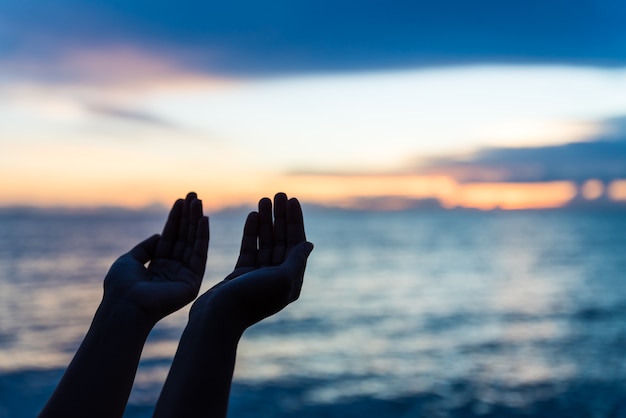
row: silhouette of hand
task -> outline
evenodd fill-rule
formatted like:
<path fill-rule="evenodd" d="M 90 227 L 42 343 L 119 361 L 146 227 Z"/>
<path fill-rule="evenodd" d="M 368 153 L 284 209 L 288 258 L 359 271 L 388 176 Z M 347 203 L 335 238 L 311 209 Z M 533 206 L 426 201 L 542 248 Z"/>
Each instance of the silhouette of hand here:
<path fill-rule="evenodd" d="M 202 215 L 202 203 L 194 193 L 189 193 L 186 198 L 177 200 L 171 210 L 161 236 L 157 234 L 145 240 L 115 261 L 104 279 L 104 300 L 113 303 L 127 302 L 143 311 L 155 322 L 186 305 L 197 296 L 205 269 L 209 237 L 208 232 L 208 218 Z M 147 262 L 151 263 L 146 267 Z"/>
<path fill-rule="evenodd" d="M 284 193 L 277 193 L 274 199 L 274 217 L 272 221 L 272 201 L 268 198 L 264 198 L 259 201 L 259 210 L 248 215 L 244 228 L 240 254 L 234 270 L 231 274 L 196 300 L 190 314 L 192 318 L 196 317 L 208 308 L 217 310 L 222 318 L 226 316 L 244 329 L 276 313 L 299 297 L 307 258 L 314 246 L 306 240 L 301 208 L 297 198 L 288 199 Z"/>

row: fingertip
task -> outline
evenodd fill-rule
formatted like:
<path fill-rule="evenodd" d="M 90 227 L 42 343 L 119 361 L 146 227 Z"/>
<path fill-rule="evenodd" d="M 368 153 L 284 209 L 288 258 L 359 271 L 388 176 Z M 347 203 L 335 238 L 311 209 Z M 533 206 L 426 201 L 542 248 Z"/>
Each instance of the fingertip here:
<path fill-rule="evenodd" d="M 286 194 L 282 192 L 280 192 L 274 195 L 274 209 L 275 213 L 278 209 L 279 212 L 283 212 L 288 203 L 288 199 Z"/>
<path fill-rule="evenodd" d="M 200 218 L 202 215 L 202 205 L 201 201 L 197 200 L 192 200 L 191 203 L 191 211 L 192 215 L 196 215 L 194 217 Z"/>
<path fill-rule="evenodd" d="M 264 197 L 259 200 L 258 205 L 259 208 L 264 207 L 265 207 L 268 205 L 271 207 L 272 202 L 270 198 L 266 197 Z"/>
<path fill-rule="evenodd" d="M 269 198 L 265 197 L 260 199 L 258 203 L 258 208 L 259 218 L 261 222 L 271 223 L 272 219 L 271 220 L 272 214 L 272 202 Z"/>
<path fill-rule="evenodd" d="M 189 192 L 186 197 L 183 201 L 183 217 L 185 217 L 189 216 L 191 212 L 195 209 L 197 209 L 197 196 L 195 192 Z"/>
<path fill-rule="evenodd" d="M 255 211 L 249 213 L 246 219 L 244 226 L 244 235 L 251 235 L 258 236 L 259 220 L 259 213 Z"/>
<path fill-rule="evenodd" d="M 304 223 L 302 209 L 299 202 L 296 198 L 293 198 L 288 201 L 286 214 L 287 226 L 287 243 L 289 247 L 295 246 L 302 242 L 306 241 L 306 235 L 304 227 Z"/>
<path fill-rule="evenodd" d="M 292 220 L 297 220 L 298 222 L 302 222 L 302 208 L 300 203 L 298 199 L 294 197 L 289 199 L 287 203 L 289 214 L 291 216 Z"/>
<path fill-rule="evenodd" d="M 274 205 L 273 209 L 275 218 L 282 218 L 286 217 L 286 213 L 288 204 L 288 200 L 285 193 L 279 192 L 274 197 Z"/>
<path fill-rule="evenodd" d="M 170 218 L 173 220 L 181 214 L 183 210 L 185 204 L 185 200 L 178 198 L 174 203 L 170 211 Z"/>
<path fill-rule="evenodd" d="M 301 206 L 300 202 L 299 201 L 296 197 L 292 197 L 287 200 L 287 205 L 288 203 L 289 207 L 295 207 L 300 208 Z"/>
<path fill-rule="evenodd" d="M 253 211 L 249 213 L 248 214 L 246 220 L 247 221 L 257 221 L 258 219 L 259 214 L 257 211 Z"/>

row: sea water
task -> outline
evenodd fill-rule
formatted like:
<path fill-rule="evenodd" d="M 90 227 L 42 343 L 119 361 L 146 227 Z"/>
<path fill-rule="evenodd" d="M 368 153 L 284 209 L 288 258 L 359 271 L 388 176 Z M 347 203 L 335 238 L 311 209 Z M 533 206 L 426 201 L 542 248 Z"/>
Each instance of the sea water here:
<path fill-rule="evenodd" d="M 247 330 L 239 346 L 229 414 L 233 417 L 474 417 L 563 416 L 626 417 L 626 212 L 521 212 L 421 211 L 405 212 L 358 212 L 305 209 L 308 239 L 316 244 L 308 264 L 301 298 L 278 314 Z M 17 210 L 0 214 L 0 417 L 32 417 L 44 405 L 87 330 L 102 293 L 102 280 L 112 262 L 135 243 L 160 230 L 166 214 L 147 212 L 43 213 Z M 188 307 L 159 322 L 146 343 L 125 417 L 150 417 L 187 318 Z M 237 255 L 245 213 L 229 212 L 212 216 L 208 266 L 202 292 L 232 271 Z"/>

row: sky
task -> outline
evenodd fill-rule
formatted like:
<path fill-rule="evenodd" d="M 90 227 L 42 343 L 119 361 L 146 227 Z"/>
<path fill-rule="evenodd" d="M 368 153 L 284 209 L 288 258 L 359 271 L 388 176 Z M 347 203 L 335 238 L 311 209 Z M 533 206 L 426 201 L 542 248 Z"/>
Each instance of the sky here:
<path fill-rule="evenodd" d="M 156 202 L 168 205 L 191 189 L 199 193 L 209 209 L 253 203 L 280 190 L 308 202 L 334 206 L 397 209 L 437 199 L 444 207 L 523 209 L 563 206 L 575 198 L 626 200 L 626 4 L 622 1 L 462 1 L 246 1 L 219 2 L 206 1 L 2 0 L 0 8 L 0 205 L 142 207 Z"/>

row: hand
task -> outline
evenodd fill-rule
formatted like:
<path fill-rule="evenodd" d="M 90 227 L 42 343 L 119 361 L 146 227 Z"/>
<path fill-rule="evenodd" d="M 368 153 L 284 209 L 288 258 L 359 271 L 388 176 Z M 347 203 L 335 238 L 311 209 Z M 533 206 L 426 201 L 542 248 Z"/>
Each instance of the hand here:
<path fill-rule="evenodd" d="M 125 301 L 137 307 L 145 313 L 155 322 L 186 305 L 197 296 L 205 269 L 209 237 L 208 232 L 208 218 L 202 215 L 202 203 L 194 193 L 189 193 L 186 198 L 177 200 L 171 210 L 161 236 L 155 235 L 142 242 L 126 254 L 120 257 L 112 266 L 104 280 L 104 302 L 119 303 Z M 144 266 L 150 260 L 148 268 Z"/>
<path fill-rule="evenodd" d="M 277 193 L 274 199 L 274 217 L 272 221 L 272 201 L 268 198 L 260 199 L 258 212 L 252 212 L 248 215 L 244 228 L 240 254 L 234 270 L 231 274 L 196 300 L 191 310 L 191 318 L 200 316 L 208 307 L 233 320 L 244 329 L 281 310 L 290 303 L 298 299 L 302 285 L 307 258 L 314 246 L 306 241 L 301 206 L 296 198 L 288 199 L 284 193 Z"/>

